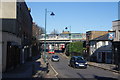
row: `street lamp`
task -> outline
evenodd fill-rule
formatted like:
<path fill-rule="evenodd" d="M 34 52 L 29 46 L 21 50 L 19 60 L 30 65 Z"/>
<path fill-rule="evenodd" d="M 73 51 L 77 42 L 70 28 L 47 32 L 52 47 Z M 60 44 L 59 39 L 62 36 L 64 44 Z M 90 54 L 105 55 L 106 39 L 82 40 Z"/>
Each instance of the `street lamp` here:
<path fill-rule="evenodd" d="M 46 31 L 47 19 L 47 13 L 50 12 L 52 13 L 49 15 L 54 16 L 55 14 L 53 12 L 49 11 L 48 12 L 46 8 L 45 10 L 45 34 L 44 47 L 44 61 L 46 64 L 46 55 L 47 57 L 46 52 Z"/>
<path fill-rule="evenodd" d="M 71 40 L 71 26 L 69 26 L 69 33 L 68 34 L 69 34 L 69 40 L 71 42 L 73 41 Z M 71 47 L 70 47 L 69 55 L 72 54 L 70 52 L 71 51 Z M 65 27 L 66 30 L 68 29 L 68 27 Z M 71 45 L 70 45 L 71 46 Z"/>

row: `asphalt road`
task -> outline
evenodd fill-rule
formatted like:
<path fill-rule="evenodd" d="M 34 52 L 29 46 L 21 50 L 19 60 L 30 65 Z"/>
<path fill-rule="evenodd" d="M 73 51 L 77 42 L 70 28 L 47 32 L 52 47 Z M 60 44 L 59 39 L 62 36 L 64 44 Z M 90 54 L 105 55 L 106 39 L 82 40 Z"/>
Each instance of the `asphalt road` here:
<path fill-rule="evenodd" d="M 89 67 L 86 69 L 76 69 L 69 66 L 68 65 L 69 59 L 67 59 L 63 56 L 62 56 L 59 54 L 58 54 L 60 58 L 60 61 L 58 62 L 53 62 L 49 59 L 50 64 L 51 64 L 58 74 L 58 78 L 83 78 L 84 80 L 92 78 L 93 80 L 93 78 L 97 80 L 118 80 L 118 78 L 119 74 L 115 73 L 114 73 L 110 71 L 105 70 L 91 66 L 87 66 Z M 49 56 L 50 58 L 52 54 L 50 54 Z"/>

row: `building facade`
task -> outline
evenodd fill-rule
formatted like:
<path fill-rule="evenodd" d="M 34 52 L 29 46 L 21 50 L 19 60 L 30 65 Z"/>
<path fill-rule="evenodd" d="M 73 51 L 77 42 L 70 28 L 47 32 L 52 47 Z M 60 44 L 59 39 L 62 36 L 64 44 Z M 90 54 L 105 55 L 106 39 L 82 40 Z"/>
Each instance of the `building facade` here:
<path fill-rule="evenodd" d="M 114 58 L 114 62 L 117 66 L 118 65 L 120 71 L 120 20 L 117 20 L 112 22 L 113 26 L 113 28 L 112 26 L 114 34 L 113 47 Z"/>
<path fill-rule="evenodd" d="M 31 11 L 30 8 L 28 8 L 25 2 L 17 2 L 17 11 L 16 9 L 17 17 L 17 25 L 20 31 L 18 35 L 21 37 L 21 41 L 22 45 L 21 43 L 22 49 L 22 56 L 21 57 L 22 63 L 26 63 L 24 62 L 27 61 L 31 56 L 32 58 L 32 53 L 31 49 L 32 45 L 32 18 L 30 12 Z"/>
<path fill-rule="evenodd" d="M 90 55 L 91 59 L 90 57 L 91 61 L 106 63 L 112 63 L 113 56 L 111 55 L 113 55 L 112 52 L 112 40 L 109 39 L 109 34 L 105 34 L 105 35 L 100 36 L 91 40 L 90 43 L 89 52 L 90 50 Z"/>
<path fill-rule="evenodd" d="M 27 6 L 25 2 L 17 2 L 17 0 L 13 1 L 15 2 L 0 2 L 2 7 L 0 9 L 1 13 L 2 11 L 2 16 L 0 16 L 0 20 L 2 21 L 2 29 L 0 30 L 2 35 L 2 72 L 6 71 L 7 70 L 13 69 L 14 68 L 18 65 L 25 62 L 25 59 L 26 61 L 29 55 L 30 57 L 30 51 L 32 32 L 32 18 L 30 14 L 30 11 Z"/>
<path fill-rule="evenodd" d="M 87 54 L 87 59 L 90 60 L 90 55 L 91 57 L 90 50 L 90 41 L 93 39 L 108 33 L 108 31 L 87 31 L 86 34 L 86 42 Z"/>

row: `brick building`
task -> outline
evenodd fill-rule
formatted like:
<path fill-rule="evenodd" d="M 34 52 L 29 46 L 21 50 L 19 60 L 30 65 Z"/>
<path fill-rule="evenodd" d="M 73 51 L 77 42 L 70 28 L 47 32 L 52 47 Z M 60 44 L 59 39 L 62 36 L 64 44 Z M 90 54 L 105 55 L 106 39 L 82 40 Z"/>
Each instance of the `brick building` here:
<path fill-rule="evenodd" d="M 14 2 L 0 2 L 1 6 L 0 11 L 2 12 L 2 16 L 1 14 L 0 19 L 2 23 L 2 27 L 0 31 L 0 34 L 2 34 L 2 41 L 0 43 L 2 46 L 2 72 L 6 71 L 7 70 L 13 69 L 18 65 L 25 62 L 28 58 L 29 56 L 30 58 L 30 52 L 31 52 L 30 50 L 32 34 L 32 18 L 30 14 L 30 11 L 27 6 L 25 2 L 17 2 L 17 0 L 14 0 Z"/>

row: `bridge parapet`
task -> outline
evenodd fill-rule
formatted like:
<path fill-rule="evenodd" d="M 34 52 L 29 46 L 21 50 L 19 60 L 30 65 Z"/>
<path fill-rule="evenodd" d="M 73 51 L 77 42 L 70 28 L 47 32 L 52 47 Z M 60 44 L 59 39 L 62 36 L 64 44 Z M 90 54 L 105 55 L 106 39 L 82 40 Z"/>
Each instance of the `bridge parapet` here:
<path fill-rule="evenodd" d="M 66 41 L 67 40 L 72 41 L 70 40 L 75 41 L 79 41 L 83 40 L 81 41 L 86 40 L 86 34 L 84 33 L 71 33 L 69 34 L 47 34 L 46 36 L 46 40 L 45 38 L 45 34 L 42 34 L 39 38 L 38 40 L 43 41 L 43 40 L 50 41 Z"/>

